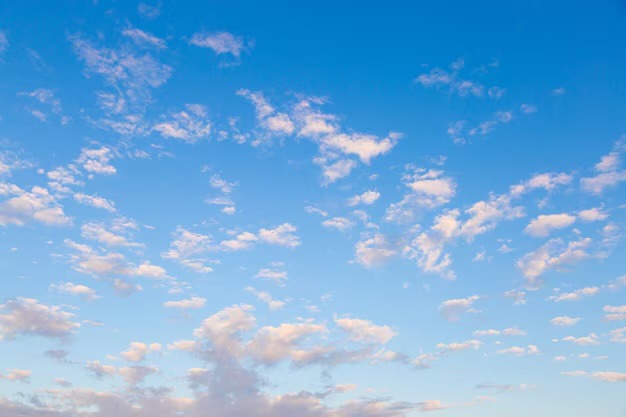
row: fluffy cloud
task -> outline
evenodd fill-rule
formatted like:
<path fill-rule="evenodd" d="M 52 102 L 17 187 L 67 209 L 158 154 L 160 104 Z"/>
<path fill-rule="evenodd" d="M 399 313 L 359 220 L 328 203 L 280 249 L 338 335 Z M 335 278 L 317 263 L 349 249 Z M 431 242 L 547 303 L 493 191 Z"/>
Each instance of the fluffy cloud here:
<path fill-rule="evenodd" d="M 295 235 L 296 227 L 288 223 L 284 223 L 272 229 L 261 228 L 258 232 L 258 239 L 263 242 L 273 245 L 294 248 L 301 244 L 299 237 Z"/>
<path fill-rule="evenodd" d="M 445 352 L 450 352 L 467 350 L 471 349 L 476 350 L 480 349 L 482 342 L 478 340 L 470 340 L 463 342 L 454 342 L 449 344 L 441 343 L 437 344 L 437 348 Z"/>
<path fill-rule="evenodd" d="M 112 213 L 116 212 L 115 202 L 98 196 L 89 195 L 82 193 L 74 193 L 74 199 L 81 204 L 105 210 Z"/>
<path fill-rule="evenodd" d="M 131 277 L 142 277 L 159 280 L 169 279 L 167 272 L 164 268 L 146 261 L 137 266 L 127 261 L 123 254 L 112 252 L 101 253 L 84 244 L 80 244 L 68 239 L 65 242 L 67 246 L 75 251 L 70 256 L 70 261 L 74 266 L 77 271 L 95 276 L 102 277 L 121 275 Z"/>
<path fill-rule="evenodd" d="M 8 373 L 4 374 L 0 373 L 0 380 L 4 379 L 8 381 L 15 382 L 30 383 L 30 377 L 33 372 L 29 370 L 15 369 L 11 369 Z"/>
<path fill-rule="evenodd" d="M 591 333 L 587 336 L 580 337 L 568 336 L 563 338 L 562 340 L 568 342 L 578 345 L 582 346 L 595 345 L 599 344 L 598 338 L 596 334 L 595 333 Z"/>
<path fill-rule="evenodd" d="M 592 378 L 600 381 L 612 383 L 619 382 L 626 382 L 626 373 L 615 372 L 611 371 L 604 371 L 592 372 L 582 371 L 572 371 L 562 372 L 562 374 L 569 376 L 584 376 Z"/>
<path fill-rule="evenodd" d="M 199 328 L 194 331 L 195 338 L 210 340 L 214 348 L 218 351 L 226 351 L 235 356 L 241 349 L 238 338 L 238 334 L 244 331 L 251 330 L 256 324 L 256 318 L 250 314 L 254 308 L 249 305 L 241 304 L 243 305 L 235 305 L 226 308 L 204 320 Z"/>
<path fill-rule="evenodd" d="M 215 250 L 215 244 L 211 236 L 192 232 L 179 226 L 173 234 L 174 239 L 170 244 L 170 249 L 160 255 L 166 259 L 171 259 L 180 262 L 183 266 L 201 273 L 207 273 L 213 271 L 213 268 L 207 265 L 207 260 L 203 255 Z"/>
<path fill-rule="evenodd" d="M 127 237 L 116 233 L 101 223 L 88 222 L 81 226 L 81 234 L 84 238 L 96 241 L 110 247 L 141 247 L 142 245 L 138 243 L 130 241 Z M 118 230 L 125 232 L 127 228 L 121 227 L 114 227 L 112 228 Z"/>
<path fill-rule="evenodd" d="M 286 281 L 288 277 L 288 273 L 285 271 L 275 270 L 277 269 L 261 268 L 254 278 L 258 278 L 272 281 L 277 284 L 282 285 Z"/>
<path fill-rule="evenodd" d="M 371 342 L 385 344 L 398 334 L 388 326 L 381 326 L 373 324 L 371 321 L 351 318 L 336 318 L 335 322 L 342 330 L 346 332 L 351 340 L 363 342 Z"/>
<path fill-rule="evenodd" d="M 117 172 L 115 167 L 109 162 L 117 156 L 116 150 L 106 146 L 98 148 L 83 148 L 80 155 L 75 161 L 82 166 L 84 170 L 91 174 L 111 175 Z"/>
<path fill-rule="evenodd" d="M 515 346 L 508 348 L 498 350 L 497 354 L 508 354 L 516 356 L 521 356 L 536 355 L 540 353 L 539 349 L 534 345 L 528 345 L 528 347 L 526 348 Z"/>
<path fill-rule="evenodd" d="M 262 291 L 258 291 L 252 287 L 247 287 L 245 290 L 251 293 L 260 301 L 266 304 L 270 310 L 278 310 L 284 307 L 286 303 L 285 301 L 275 300 L 268 292 Z"/>
<path fill-rule="evenodd" d="M 362 193 L 363 194 L 356 195 L 352 197 L 348 200 L 348 206 L 356 206 L 362 204 L 366 205 L 370 205 L 376 202 L 380 197 L 380 192 L 369 190 Z"/>
<path fill-rule="evenodd" d="M 354 223 L 350 219 L 343 217 L 333 217 L 323 221 L 322 224 L 324 227 L 338 229 L 336 230 L 344 231 L 354 226 Z"/>
<path fill-rule="evenodd" d="M 522 272 L 527 280 L 527 285 L 532 288 L 536 288 L 541 282 L 538 278 L 550 269 L 559 269 L 575 263 L 590 256 L 587 250 L 591 244 L 591 239 L 587 238 L 581 238 L 581 239 L 567 243 L 567 245 L 560 239 L 552 239 L 535 251 L 528 253 L 517 261 L 517 266 Z"/>
<path fill-rule="evenodd" d="M 326 326 L 312 323 L 300 323 L 294 324 L 284 323 L 276 327 L 270 326 L 262 327 L 251 341 L 248 348 L 252 357 L 261 363 L 266 364 L 275 364 L 288 358 L 296 362 L 307 361 L 312 353 L 300 348 L 299 343 L 302 339 L 310 335 L 318 333 L 323 333 L 327 331 Z"/>
<path fill-rule="evenodd" d="M 73 295 L 80 296 L 88 300 L 94 300 L 100 298 L 97 294 L 95 290 L 84 285 L 79 284 L 75 284 L 71 282 L 67 282 L 62 284 L 51 284 L 50 289 L 58 292 Z"/>
<path fill-rule="evenodd" d="M 617 186 L 622 182 L 626 181 L 626 171 L 622 167 L 622 163 L 623 153 L 626 152 L 626 138 L 621 138 L 616 142 L 612 151 L 602 157 L 600 161 L 595 166 L 596 176 L 581 178 L 580 182 L 582 190 L 595 194 L 601 194 L 607 189 L 613 188 Z"/>
<path fill-rule="evenodd" d="M 192 298 L 175 301 L 167 301 L 162 305 L 167 308 L 188 309 L 199 309 L 205 306 L 207 299 L 200 297 L 190 297 Z"/>
<path fill-rule="evenodd" d="M 9 196 L 10 198 L 0 203 L 0 226 L 15 225 L 21 226 L 30 221 L 34 221 L 51 226 L 58 226 L 69 225 L 72 219 L 65 215 L 63 208 L 49 192 L 47 189 L 35 185 L 30 192 L 23 190 L 16 185 L 4 183 L 0 183 L 0 196 Z"/>
<path fill-rule="evenodd" d="M 386 210 L 385 221 L 392 222 L 405 223 L 414 219 L 419 209 L 432 209 L 448 203 L 456 193 L 456 183 L 451 177 L 445 177 L 443 171 L 439 170 L 429 170 L 408 166 L 409 172 L 403 176 L 402 181 L 409 191 L 399 202 L 391 204 Z"/>
<path fill-rule="evenodd" d="M 63 310 L 58 306 L 50 306 L 39 303 L 36 299 L 18 297 L 7 301 L 3 304 L 0 304 L 0 340 L 10 340 L 14 339 L 19 335 L 35 335 L 49 338 L 64 339 L 71 335 L 80 325 L 73 321 L 74 315 Z"/>
<path fill-rule="evenodd" d="M 578 301 L 584 297 L 595 296 L 601 289 L 597 287 L 584 287 L 586 288 L 579 289 L 571 292 L 563 293 L 554 296 L 550 296 L 548 299 L 556 302 L 567 301 Z"/>
<path fill-rule="evenodd" d="M 158 343 L 154 343 L 148 344 L 140 342 L 132 342 L 127 350 L 120 353 L 120 356 L 124 359 L 128 361 L 135 362 L 139 362 L 144 360 L 146 355 L 151 352 L 158 352 L 162 350 L 162 345 Z"/>
<path fill-rule="evenodd" d="M 447 300 L 443 302 L 439 305 L 439 311 L 442 315 L 442 316 L 448 320 L 453 321 L 459 320 L 462 315 L 469 313 L 474 313 L 479 312 L 473 306 L 475 302 L 479 300 L 480 296 L 475 295 L 464 298 L 458 299 L 453 299 Z"/>
<path fill-rule="evenodd" d="M 370 237 L 366 237 L 355 245 L 355 261 L 368 268 L 380 265 L 397 254 L 397 250 L 392 247 L 392 246 L 385 236 L 380 233 Z"/>
<path fill-rule="evenodd" d="M 295 129 L 294 124 L 289 115 L 285 113 L 277 111 L 265 98 L 261 92 L 254 92 L 244 89 L 239 89 L 236 94 L 247 99 L 255 106 L 257 121 L 262 128 L 274 135 L 289 135 L 293 133 Z"/>
<path fill-rule="evenodd" d="M 534 237 L 547 237 L 552 231 L 569 227 L 576 221 L 576 217 L 568 214 L 562 213 L 564 214 L 540 215 L 531 221 L 525 229 L 526 233 Z"/>
<path fill-rule="evenodd" d="M 587 222 L 602 221 L 608 219 L 608 214 L 600 208 L 592 208 L 588 209 L 579 211 L 578 216 L 582 221 Z"/>
<path fill-rule="evenodd" d="M 618 306 L 614 306 L 608 305 L 603 307 L 603 311 L 606 313 L 605 318 L 606 320 L 613 321 L 626 320 L 626 305 Z"/>
<path fill-rule="evenodd" d="M 508 336 L 523 336 L 527 333 L 523 330 L 514 327 L 512 328 L 506 328 L 502 330 L 488 329 L 490 330 L 479 330 L 473 332 L 474 336 L 478 337 L 489 336 L 501 336 L 499 335 Z"/>
<path fill-rule="evenodd" d="M 164 116 L 164 120 L 154 125 L 153 129 L 162 136 L 169 139 L 176 139 L 188 143 L 194 143 L 199 140 L 208 137 L 211 132 L 211 123 L 208 118 L 207 110 L 205 106 L 197 104 L 187 104 L 184 110 Z"/>
<path fill-rule="evenodd" d="M 578 317 L 560 316 L 554 318 L 550 320 L 550 323 L 556 326 L 565 326 L 569 327 L 575 325 L 582 320 L 582 319 Z"/>
<path fill-rule="evenodd" d="M 321 105 L 325 104 L 325 100 L 314 97 L 303 98 L 294 105 L 290 106 L 283 112 L 277 111 L 260 92 L 253 92 L 242 88 L 237 93 L 241 96 L 247 98 L 255 106 L 258 125 L 266 136 L 270 137 L 278 135 L 295 135 L 312 141 L 318 145 L 319 155 L 313 159 L 314 163 L 322 167 L 322 184 L 327 185 L 347 176 L 358 165 L 357 161 L 369 165 L 373 159 L 389 152 L 394 148 L 401 136 L 393 131 L 383 138 L 372 134 L 342 130 L 337 116 L 325 113 L 320 110 Z M 263 138 L 256 140 L 253 144 L 258 145 Z"/>

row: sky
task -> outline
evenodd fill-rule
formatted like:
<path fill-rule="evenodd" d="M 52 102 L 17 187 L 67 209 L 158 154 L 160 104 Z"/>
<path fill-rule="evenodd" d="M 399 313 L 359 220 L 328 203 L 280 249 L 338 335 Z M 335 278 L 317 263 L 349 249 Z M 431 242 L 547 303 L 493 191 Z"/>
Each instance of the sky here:
<path fill-rule="evenodd" d="M 626 117 L 626 2 L 514 1 L 364 2 L 222 1 L 185 2 L 79 1 L 37 2 L 0 2 L 0 415 L 4 417 L 408 417 L 431 413 L 445 417 L 626 416 Z"/>

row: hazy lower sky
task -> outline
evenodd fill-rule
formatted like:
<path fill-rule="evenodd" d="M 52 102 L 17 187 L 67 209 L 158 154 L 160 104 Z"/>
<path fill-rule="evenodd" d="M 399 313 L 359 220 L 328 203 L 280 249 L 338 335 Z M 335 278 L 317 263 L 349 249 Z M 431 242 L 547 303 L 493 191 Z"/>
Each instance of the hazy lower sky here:
<path fill-rule="evenodd" d="M 622 1 L 437 1 L 342 2 L 338 1 L 73 1 L 0 1 L 0 416 L 7 417 L 405 417 L 421 415 L 505 417 L 620 417 L 626 414 L 626 48 L 626 3 Z"/>

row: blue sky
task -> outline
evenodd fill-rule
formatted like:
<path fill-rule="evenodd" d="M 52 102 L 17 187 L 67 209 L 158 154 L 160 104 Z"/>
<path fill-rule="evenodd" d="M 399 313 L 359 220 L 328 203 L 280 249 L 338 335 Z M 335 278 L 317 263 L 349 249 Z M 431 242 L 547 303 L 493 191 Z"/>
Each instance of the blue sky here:
<path fill-rule="evenodd" d="M 624 416 L 626 282 L 624 230 L 626 226 L 626 128 L 619 115 L 626 113 L 626 2 L 597 1 L 592 8 L 569 2 L 390 2 L 355 5 L 348 2 L 78 2 L 25 2 L 0 3 L 0 394 L 0 416 L 73 417 L 241 417 L 404 417 L 429 412 L 444 416 Z"/>

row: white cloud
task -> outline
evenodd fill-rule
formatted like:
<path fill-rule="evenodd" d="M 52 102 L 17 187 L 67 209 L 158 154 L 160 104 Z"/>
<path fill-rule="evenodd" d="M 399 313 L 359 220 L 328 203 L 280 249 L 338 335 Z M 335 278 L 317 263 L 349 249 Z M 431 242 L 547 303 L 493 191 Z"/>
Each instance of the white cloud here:
<path fill-rule="evenodd" d="M 217 189 L 226 194 L 231 193 L 238 184 L 235 182 L 230 182 L 226 180 L 218 174 L 213 174 L 209 180 L 209 184 L 211 188 Z"/>
<path fill-rule="evenodd" d="M 214 270 L 210 266 L 206 265 L 207 260 L 202 256 L 217 249 L 211 236 L 192 232 L 179 226 L 173 234 L 174 239 L 170 244 L 170 249 L 160 255 L 166 259 L 171 259 L 180 262 L 181 265 L 200 273 L 208 273 Z"/>
<path fill-rule="evenodd" d="M 328 332 L 324 325 L 305 322 L 293 324 L 289 323 L 283 323 L 276 327 L 268 326 L 261 328 L 251 341 L 248 347 L 251 356 L 258 362 L 269 365 L 277 363 L 286 359 L 290 359 L 296 362 L 305 362 L 314 352 L 308 351 L 299 346 L 302 339 L 310 335 Z"/>
<path fill-rule="evenodd" d="M 50 306 L 40 303 L 35 299 L 19 297 L 6 301 L 4 304 L 0 304 L 0 340 L 11 340 L 20 335 L 36 335 L 44 337 L 62 339 L 66 338 L 73 333 L 74 330 L 81 326 L 77 323 L 73 322 L 74 314 L 64 311 L 60 306 Z"/>
<path fill-rule="evenodd" d="M 84 238 L 97 241 L 111 247 L 142 247 L 141 244 L 129 241 L 128 238 L 120 234 L 117 234 L 107 228 L 104 224 L 89 222 L 81 226 L 81 234 Z"/>
<path fill-rule="evenodd" d="M 17 369 L 11 369 L 8 374 L 4 374 L 0 373 L 0 380 L 4 379 L 9 381 L 14 382 L 30 383 L 30 378 L 33 372 L 29 370 Z"/>
<path fill-rule="evenodd" d="M 444 251 L 447 243 L 455 239 L 459 234 L 461 230 L 461 224 L 458 219 L 460 214 L 458 210 L 443 211 L 444 212 L 436 217 L 434 223 L 429 230 L 419 233 L 417 237 L 404 248 L 404 254 L 410 259 L 416 260 L 419 268 L 425 272 L 438 274 L 443 278 L 452 280 L 456 279 L 456 274 L 451 268 L 452 261 L 450 255 Z"/>
<path fill-rule="evenodd" d="M 264 279 L 272 281 L 277 284 L 282 285 L 284 281 L 288 279 L 288 275 L 286 271 L 280 271 L 275 269 L 263 268 L 255 275 L 255 279 L 256 278 Z"/>
<path fill-rule="evenodd" d="M 86 363 L 85 368 L 95 376 L 101 378 L 104 376 L 111 376 L 116 374 L 117 370 L 114 366 L 110 365 L 105 365 L 96 360 L 97 361 L 90 361 Z"/>
<path fill-rule="evenodd" d="M 515 305 L 522 305 L 526 304 L 526 292 L 517 290 L 509 290 L 504 293 L 504 296 L 513 300 Z"/>
<path fill-rule="evenodd" d="M 154 125 L 153 129 L 162 136 L 169 139 L 176 139 L 188 143 L 194 143 L 201 139 L 208 138 L 211 132 L 212 125 L 209 119 L 206 107 L 199 104 L 187 104 L 183 110 L 163 116 L 163 121 Z"/>
<path fill-rule="evenodd" d="M 582 319 L 578 317 L 560 316 L 554 318 L 550 320 L 550 323 L 556 326 L 565 326 L 569 327 L 575 325 L 582 320 Z"/>
<path fill-rule="evenodd" d="M 608 314 L 604 315 L 605 320 L 611 321 L 615 321 L 626 320 L 626 305 L 616 306 L 607 305 L 603 307 L 603 311 Z"/>
<path fill-rule="evenodd" d="M 35 221 L 50 226 L 62 226 L 71 224 L 71 218 L 66 216 L 62 207 L 50 193 L 47 189 L 35 185 L 30 192 L 24 190 L 12 184 L 0 183 L 0 196 L 13 196 L 10 198 L 0 203 L 0 226 L 6 226 L 12 224 L 20 226 L 24 225 L 27 221 Z"/>
<path fill-rule="evenodd" d="M 522 336 L 527 335 L 525 331 L 515 327 L 510 328 L 506 328 L 502 330 L 488 329 L 490 330 L 483 330 L 473 331 L 473 335 L 477 337 L 492 336 Z"/>
<path fill-rule="evenodd" d="M 241 232 L 236 235 L 234 239 L 224 240 L 220 242 L 220 246 L 221 250 L 228 251 L 238 251 L 248 249 L 253 246 L 254 243 L 259 240 L 257 236 L 250 232 Z"/>
<path fill-rule="evenodd" d="M 0 178 L 5 177 L 10 177 L 13 170 L 18 169 L 24 168 L 28 168 L 32 166 L 32 164 L 26 161 L 22 160 L 13 152 L 6 150 L 2 150 L 4 151 L 0 151 Z"/>
<path fill-rule="evenodd" d="M 517 197 L 537 189 L 543 189 L 547 191 L 552 191 L 558 187 L 570 184 L 573 180 L 573 176 L 565 173 L 544 173 L 540 174 L 536 174 L 527 181 L 511 187 L 510 194 L 513 196 Z"/>
<path fill-rule="evenodd" d="M 260 92 L 254 92 L 244 89 L 239 89 L 237 94 L 251 101 L 255 107 L 257 120 L 260 126 L 272 134 L 277 135 L 290 135 L 294 132 L 295 128 L 294 124 L 289 115 L 285 113 L 276 111 L 276 110 L 265 98 Z"/>
<path fill-rule="evenodd" d="M 608 214 L 600 208 L 592 208 L 588 209 L 579 211 L 578 216 L 582 221 L 587 222 L 602 221 L 608 219 Z"/>
<path fill-rule="evenodd" d="M 442 315 L 442 316 L 448 320 L 453 321 L 459 320 L 463 314 L 474 313 L 479 312 L 473 307 L 474 303 L 480 299 L 479 295 L 474 295 L 465 298 L 457 299 L 453 299 L 447 300 L 443 302 L 439 305 L 439 311 Z"/>
<path fill-rule="evenodd" d="M 268 292 L 262 291 L 258 291 L 252 287 L 247 287 L 246 290 L 252 294 L 260 301 L 264 303 L 268 306 L 270 310 L 279 310 L 285 306 L 286 302 L 274 299 Z"/>
<path fill-rule="evenodd" d="M 113 288 L 116 293 L 123 296 L 133 294 L 131 293 L 137 292 L 144 291 L 141 285 L 131 283 L 118 278 L 116 278 L 113 284 Z"/>
<path fill-rule="evenodd" d="M 335 323 L 345 332 L 346 332 L 351 340 L 356 341 L 371 343 L 385 344 L 398 334 L 390 327 L 385 325 L 383 326 L 373 324 L 371 321 L 361 319 L 349 318 L 335 318 Z"/>
<path fill-rule="evenodd" d="M 576 220 L 575 216 L 563 213 L 564 214 L 540 215 L 531 221 L 525 229 L 526 233 L 534 237 L 546 237 L 554 230 L 566 228 L 574 224 Z"/>
<path fill-rule="evenodd" d="M 387 153 L 395 146 L 401 137 L 398 133 L 392 132 L 383 138 L 371 134 L 349 131 L 343 131 L 338 123 L 338 117 L 330 114 L 322 113 L 318 108 L 326 101 L 316 97 L 304 98 L 284 112 L 277 111 L 261 93 L 242 89 L 236 92 L 251 101 L 255 105 L 258 126 L 262 128 L 266 136 L 285 135 L 290 135 L 294 133 L 299 137 L 307 138 L 317 144 L 319 148 L 319 155 L 313 159 L 314 163 L 322 167 L 323 176 L 322 184 L 327 185 L 347 176 L 358 165 L 356 159 L 364 164 L 369 165 L 372 159 Z M 255 140 L 254 144 L 259 144 L 263 138 Z"/>
<path fill-rule="evenodd" d="M 88 172 L 94 174 L 111 175 L 116 173 L 116 168 L 109 162 L 118 155 L 116 153 L 112 148 L 105 146 L 98 148 L 83 148 L 80 155 L 76 161 Z"/>
<path fill-rule="evenodd" d="M 578 337 L 568 336 L 563 338 L 562 340 L 568 342 L 578 345 L 582 346 L 595 345 L 599 344 L 597 335 L 595 333 L 591 333 L 587 336 L 581 337 L 576 338 Z"/>
<path fill-rule="evenodd" d="M 149 46 L 154 47 L 160 49 L 166 48 L 166 42 L 162 39 L 155 36 L 151 34 L 136 28 L 129 28 L 122 31 L 122 35 L 127 37 L 140 46 Z"/>
<path fill-rule="evenodd" d="M 205 339 L 211 341 L 214 349 L 221 352 L 225 352 L 235 357 L 239 355 L 242 348 L 239 343 L 238 336 L 241 332 L 248 331 L 255 327 L 256 323 L 256 318 L 249 313 L 255 309 L 252 306 L 243 304 L 230 306 L 207 318 L 203 321 L 200 327 L 194 330 L 194 336 L 199 339 Z"/>
<path fill-rule="evenodd" d="M 439 400 L 430 400 L 419 403 L 418 404 L 418 410 L 421 412 L 425 412 L 443 410 L 449 408 L 449 406 L 444 404 Z"/>
<path fill-rule="evenodd" d="M 412 221 L 417 215 L 416 210 L 421 209 L 432 209 L 448 203 L 456 193 L 456 183 L 452 178 L 444 176 L 444 172 L 440 170 L 428 170 L 409 166 L 409 172 L 402 177 L 403 184 L 410 190 L 399 202 L 391 204 L 386 210 L 385 221 L 392 222 L 404 223 Z"/>
<path fill-rule="evenodd" d="M 81 204 L 86 205 L 105 210 L 112 213 L 116 212 L 115 202 L 98 196 L 83 194 L 85 193 L 74 193 L 74 199 Z"/>
<path fill-rule="evenodd" d="M 227 32 L 215 32 L 213 33 L 197 33 L 193 35 L 189 42 L 192 45 L 213 50 L 217 54 L 230 54 L 238 59 L 241 54 L 246 48 L 243 38 L 241 36 L 237 36 Z"/>
<path fill-rule="evenodd" d="M 118 373 L 129 385 L 134 386 L 143 382 L 145 378 L 149 376 L 158 372 L 158 370 L 156 367 L 146 366 L 131 366 L 129 367 L 123 367 L 118 369 Z"/>
<path fill-rule="evenodd" d="M 478 340 L 470 340 L 462 342 L 455 342 L 447 344 L 443 343 L 438 343 L 437 348 L 445 352 L 450 352 L 467 350 L 471 349 L 476 350 L 480 349 L 482 342 Z"/>
<path fill-rule="evenodd" d="M 137 50 L 135 44 L 126 44 L 116 49 L 97 46 L 79 35 L 70 35 L 69 39 L 77 56 L 85 64 L 87 77 L 94 74 L 102 77 L 121 99 L 138 109 L 142 109 L 152 101 L 152 92 L 164 84 L 170 78 L 173 68 L 160 62 L 155 54 L 148 52 L 144 49 Z"/>
<path fill-rule="evenodd" d="M 79 284 L 75 284 L 71 282 L 67 282 L 62 284 L 51 284 L 50 289 L 58 292 L 73 295 L 80 296 L 88 300 L 94 300 L 100 298 L 97 294 L 95 290 L 91 288 L 84 285 Z"/>
<path fill-rule="evenodd" d="M 586 287 L 581 289 L 566 293 L 561 293 L 554 296 L 550 296 L 548 299 L 556 302 L 567 301 L 578 301 L 584 297 L 595 296 L 600 290 L 598 287 Z"/>
<path fill-rule="evenodd" d="M 143 361 L 148 353 L 153 352 L 157 352 L 161 351 L 162 347 L 160 343 L 154 343 L 148 344 L 140 342 L 132 342 L 127 350 L 120 353 L 120 356 L 124 359 L 128 361 L 134 362 L 138 362 Z"/>
<path fill-rule="evenodd" d="M 532 288 L 536 288 L 541 282 L 538 278 L 550 269 L 560 269 L 589 257 L 587 250 L 591 244 L 591 239 L 587 238 L 581 238 L 581 239 L 567 243 L 567 245 L 560 239 L 552 239 L 535 251 L 526 254 L 517 261 L 517 266 L 522 272 L 527 280 L 527 285 Z"/>
<path fill-rule="evenodd" d="M 372 190 L 368 190 L 359 195 L 355 195 L 348 200 L 348 206 L 356 206 L 362 204 L 366 205 L 370 205 L 376 202 L 380 197 L 380 193 L 376 191 Z"/>
<path fill-rule="evenodd" d="M 46 110 L 49 108 L 54 114 L 60 114 L 62 110 L 61 101 L 53 90 L 44 88 L 39 88 L 29 92 L 21 92 L 17 93 L 18 96 L 30 98 L 41 105 L 46 105 Z M 32 114 L 43 122 L 46 121 L 46 113 L 38 109 L 30 109 Z"/>
<path fill-rule="evenodd" d="M 626 181 L 626 171 L 622 167 L 622 161 L 623 153 L 626 152 L 626 138 L 624 137 L 616 141 L 612 151 L 601 158 L 600 162 L 596 164 L 595 169 L 596 173 L 595 176 L 582 178 L 580 181 L 581 187 L 584 191 L 595 194 L 602 194 L 605 190 L 616 187 L 622 182 Z"/>
<path fill-rule="evenodd" d="M 192 298 L 175 301 L 167 301 L 162 305 L 167 308 L 188 309 L 199 309 L 205 306 L 207 299 L 200 297 L 190 297 Z"/>
<path fill-rule="evenodd" d="M 540 353 L 539 349 L 534 345 L 528 345 L 528 347 L 526 348 L 515 346 L 508 348 L 498 350 L 497 354 L 510 354 L 516 356 L 521 356 L 536 355 Z"/>
<path fill-rule="evenodd" d="M 99 253 L 87 245 L 77 243 L 69 239 L 65 240 L 66 245 L 75 251 L 70 257 L 71 262 L 77 271 L 99 277 L 122 276 L 135 277 L 142 277 L 159 280 L 170 279 L 165 269 L 159 266 L 146 261 L 138 266 L 136 266 L 127 261 L 124 255 L 112 252 L 108 253 Z"/>
<path fill-rule="evenodd" d="M 267 229 L 263 228 L 258 231 L 258 239 L 263 242 L 273 245 L 294 248 L 301 244 L 299 237 L 294 234 L 297 230 L 296 227 L 288 223 L 284 223 L 272 229 Z"/>
<path fill-rule="evenodd" d="M 323 217 L 328 217 L 328 212 L 312 206 L 307 206 L 304 208 L 307 213 L 313 213 L 318 214 Z"/>
<path fill-rule="evenodd" d="M 354 226 L 354 223 L 350 219 L 343 217 L 333 217 L 323 221 L 322 224 L 325 227 L 330 228 L 334 228 L 338 230 L 343 231 L 347 230 Z"/>
<path fill-rule="evenodd" d="M 380 265 L 397 254 L 397 250 L 393 248 L 384 235 L 380 234 L 377 234 L 373 236 L 366 236 L 360 241 L 355 244 L 355 257 L 354 261 L 368 268 Z"/>

